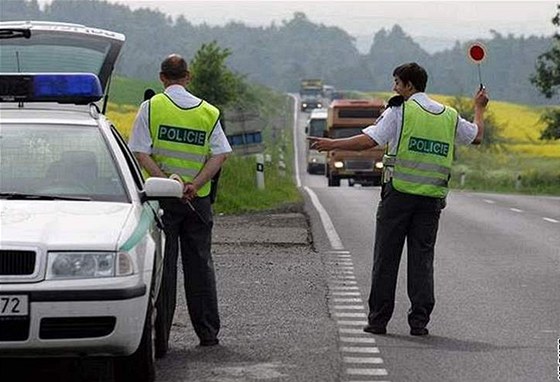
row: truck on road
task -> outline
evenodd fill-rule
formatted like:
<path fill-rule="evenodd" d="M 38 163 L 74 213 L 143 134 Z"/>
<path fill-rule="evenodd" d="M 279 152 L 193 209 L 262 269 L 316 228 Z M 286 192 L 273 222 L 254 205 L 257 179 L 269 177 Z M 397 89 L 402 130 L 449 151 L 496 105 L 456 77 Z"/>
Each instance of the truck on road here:
<path fill-rule="evenodd" d="M 351 187 L 356 183 L 363 185 L 380 185 L 383 166 L 382 161 L 385 147 L 376 147 L 371 149 L 360 151 L 332 150 L 327 153 L 325 174 L 328 179 L 328 186 L 339 187 L 341 179 L 347 179 Z M 333 100 L 328 109 L 325 136 L 332 138 L 344 138 L 360 134 L 365 127 L 374 124 L 385 108 L 384 100 L 353 100 Z"/>
<path fill-rule="evenodd" d="M 323 105 L 323 81 L 320 79 L 302 79 L 300 85 L 299 96 L 300 94 L 300 110 L 303 111 L 311 110 L 317 108 L 321 108 Z"/>

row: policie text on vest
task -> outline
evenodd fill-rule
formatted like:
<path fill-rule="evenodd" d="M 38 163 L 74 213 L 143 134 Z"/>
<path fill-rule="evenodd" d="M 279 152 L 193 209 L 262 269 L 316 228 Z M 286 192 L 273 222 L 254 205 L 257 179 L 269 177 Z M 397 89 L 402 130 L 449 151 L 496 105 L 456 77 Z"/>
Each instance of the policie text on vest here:
<path fill-rule="evenodd" d="M 442 142 L 436 141 L 420 138 L 415 137 L 411 137 L 409 143 L 408 150 L 418 152 L 437 155 L 447 157 L 449 150 L 449 144 Z"/>
<path fill-rule="evenodd" d="M 184 143 L 190 144 L 198 146 L 204 146 L 206 139 L 206 131 L 195 130 L 179 127 L 170 126 L 164 125 L 160 125 L 158 133 L 158 139 L 171 142 Z"/>

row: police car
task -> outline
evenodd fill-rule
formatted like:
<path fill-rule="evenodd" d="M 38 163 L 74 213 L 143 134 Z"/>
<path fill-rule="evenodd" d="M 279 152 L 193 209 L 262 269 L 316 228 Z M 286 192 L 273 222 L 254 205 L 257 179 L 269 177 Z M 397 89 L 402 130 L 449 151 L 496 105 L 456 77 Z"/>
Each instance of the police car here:
<path fill-rule="evenodd" d="M 41 22 L 2 22 L 0 26 L 0 215 L 0 357 L 67 356 L 111 356 L 116 381 L 150 381 L 154 379 L 154 353 L 166 351 L 167 342 L 158 336 L 156 301 L 160 286 L 164 243 L 158 200 L 181 197 L 183 187 L 175 180 L 155 178 L 144 180 L 136 161 L 114 126 L 103 114 L 110 76 L 125 38 L 120 34 L 79 25 Z"/>

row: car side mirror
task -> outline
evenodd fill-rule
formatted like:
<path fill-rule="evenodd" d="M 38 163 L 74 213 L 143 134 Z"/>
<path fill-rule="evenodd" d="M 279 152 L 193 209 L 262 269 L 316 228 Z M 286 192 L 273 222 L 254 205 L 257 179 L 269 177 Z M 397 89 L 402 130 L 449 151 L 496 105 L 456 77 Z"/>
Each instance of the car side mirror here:
<path fill-rule="evenodd" d="M 181 198 L 183 195 L 183 188 L 181 184 L 177 181 L 172 179 L 155 177 L 151 177 L 146 180 L 144 187 L 144 194 L 148 200 L 153 199 Z"/>

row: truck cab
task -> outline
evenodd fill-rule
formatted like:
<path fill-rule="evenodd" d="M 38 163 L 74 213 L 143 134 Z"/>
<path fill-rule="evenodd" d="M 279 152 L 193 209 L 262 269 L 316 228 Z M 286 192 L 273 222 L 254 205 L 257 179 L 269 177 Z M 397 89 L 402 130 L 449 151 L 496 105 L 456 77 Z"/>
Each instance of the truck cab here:
<path fill-rule="evenodd" d="M 349 185 L 353 186 L 356 182 L 362 185 L 380 185 L 383 166 L 382 160 L 385 148 L 380 146 L 371 149 L 360 151 L 332 150 L 327 153 L 325 174 L 328 179 L 328 186 L 339 187 L 341 179 L 348 179 Z M 325 135 L 330 138 L 347 138 L 362 133 L 362 129 L 373 124 L 385 109 L 385 103 L 381 100 L 349 100 L 335 100 L 330 104 L 327 114 L 327 123 Z"/>

